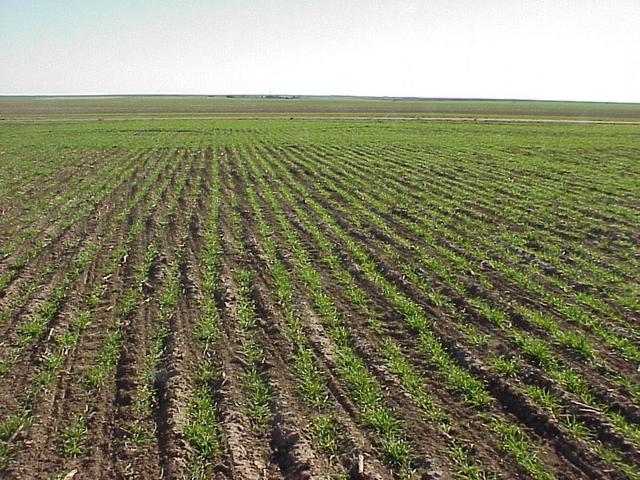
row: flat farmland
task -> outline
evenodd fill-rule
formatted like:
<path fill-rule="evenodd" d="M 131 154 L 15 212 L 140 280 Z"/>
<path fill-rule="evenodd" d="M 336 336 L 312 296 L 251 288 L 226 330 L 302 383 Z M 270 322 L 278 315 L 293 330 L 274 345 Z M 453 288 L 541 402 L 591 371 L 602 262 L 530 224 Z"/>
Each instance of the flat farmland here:
<path fill-rule="evenodd" d="M 640 127 L 635 125 L 437 122 L 375 120 L 249 119 L 57 122 L 26 119 L 25 108 L 0 124 L 0 478 L 38 478 L 395 479 L 640 479 Z"/>
<path fill-rule="evenodd" d="M 0 123 L 9 120 L 34 121 L 42 120 L 61 121 L 131 119 L 224 118 L 290 118 L 350 118 L 433 119 L 444 118 L 472 120 L 494 118 L 515 120 L 520 119 L 624 122 L 640 123 L 640 103 L 571 102 L 560 101 L 452 99 L 429 99 L 393 97 L 305 96 L 283 96 L 279 95 L 257 96 L 244 95 L 210 96 L 201 95 L 93 96 L 37 96 L 15 97 L 0 95 Z"/>

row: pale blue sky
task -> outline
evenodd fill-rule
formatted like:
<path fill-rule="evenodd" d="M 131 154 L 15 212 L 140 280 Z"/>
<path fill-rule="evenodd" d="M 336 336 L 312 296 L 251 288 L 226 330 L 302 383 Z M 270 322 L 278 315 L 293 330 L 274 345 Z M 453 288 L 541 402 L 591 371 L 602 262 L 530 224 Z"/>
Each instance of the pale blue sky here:
<path fill-rule="evenodd" d="M 184 1 L 0 0 L 0 94 L 85 94 L 164 93 L 207 94 L 244 93 L 335 94 L 440 97 L 523 98 L 640 102 L 640 0 L 548 0 L 375 0 L 272 0 Z"/>

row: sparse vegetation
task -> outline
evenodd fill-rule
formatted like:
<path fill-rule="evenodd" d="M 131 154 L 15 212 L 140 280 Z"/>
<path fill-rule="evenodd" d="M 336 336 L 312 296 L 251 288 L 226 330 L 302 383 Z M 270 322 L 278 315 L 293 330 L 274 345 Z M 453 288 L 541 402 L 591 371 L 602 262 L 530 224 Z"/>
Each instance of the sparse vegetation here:
<path fill-rule="evenodd" d="M 640 189 L 636 127 L 605 125 L 431 123 L 354 120 L 175 120 L 158 121 L 3 123 L 0 132 L 0 191 L 3 201 L 0 223 L 0 477 L 45 478 L 92 464 L 106 476 L 152 478 L 164 475 L 198 479 L 224 477 L 347 478 L 362 468 L 376 476 L 410 479 L 436 475 L 469 480 L 521 477 L 548 480 L 597 471 L 614 478 L 639 479 L 638 387 L 640 266 L 637 236 Z"/>

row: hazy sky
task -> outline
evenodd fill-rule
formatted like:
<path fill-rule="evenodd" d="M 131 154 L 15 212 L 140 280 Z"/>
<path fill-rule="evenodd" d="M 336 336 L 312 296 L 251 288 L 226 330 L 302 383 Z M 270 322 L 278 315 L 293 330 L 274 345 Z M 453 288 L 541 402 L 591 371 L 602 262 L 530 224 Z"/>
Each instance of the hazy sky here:
<path fill-rule="evenodd" d="M 245 93 L 337 94 L 440 97 L 527 98 L 640 102 L 640 0 L 475 0 L 229 0 L 225 1 L 133 0 L 0 0 L 0 94 L 200 93 L 204 94 Z"/>

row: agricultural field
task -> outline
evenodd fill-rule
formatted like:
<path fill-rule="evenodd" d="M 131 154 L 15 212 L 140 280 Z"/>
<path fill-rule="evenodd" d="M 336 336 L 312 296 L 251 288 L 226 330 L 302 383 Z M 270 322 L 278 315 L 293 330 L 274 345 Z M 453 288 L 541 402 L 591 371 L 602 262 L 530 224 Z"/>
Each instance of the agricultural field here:
<path fill-rule="evenodd" d="M 166 120 L 149 121 L 33 122 L 3 121 L 0 131 L 0 478 L 247 479 L 640 479 L 640 127 L 636 125 L 592 125 L 306 119 Z"/>
<path fill-rule="evenodd" d="M 474 119 L 483 118 L 555 120 L 627 122 L 640 123 L 640 103 L 571 102 L 561 101 L 442 99 L 392 98 L 379 97 L 261 96 L 230 96 L 149 95 L 145 96 L 32 96 L 22 97 L 0 96 L 0 122 L 8 120 L 32 121 L 37 120 L 64 121 L 124 119 L 193 118 L 240 118 L 255 117 L 264 118 L 281 117 L 352 118 L 356 117 L 397 119 L 406 118 L 459 118 Z"/>

